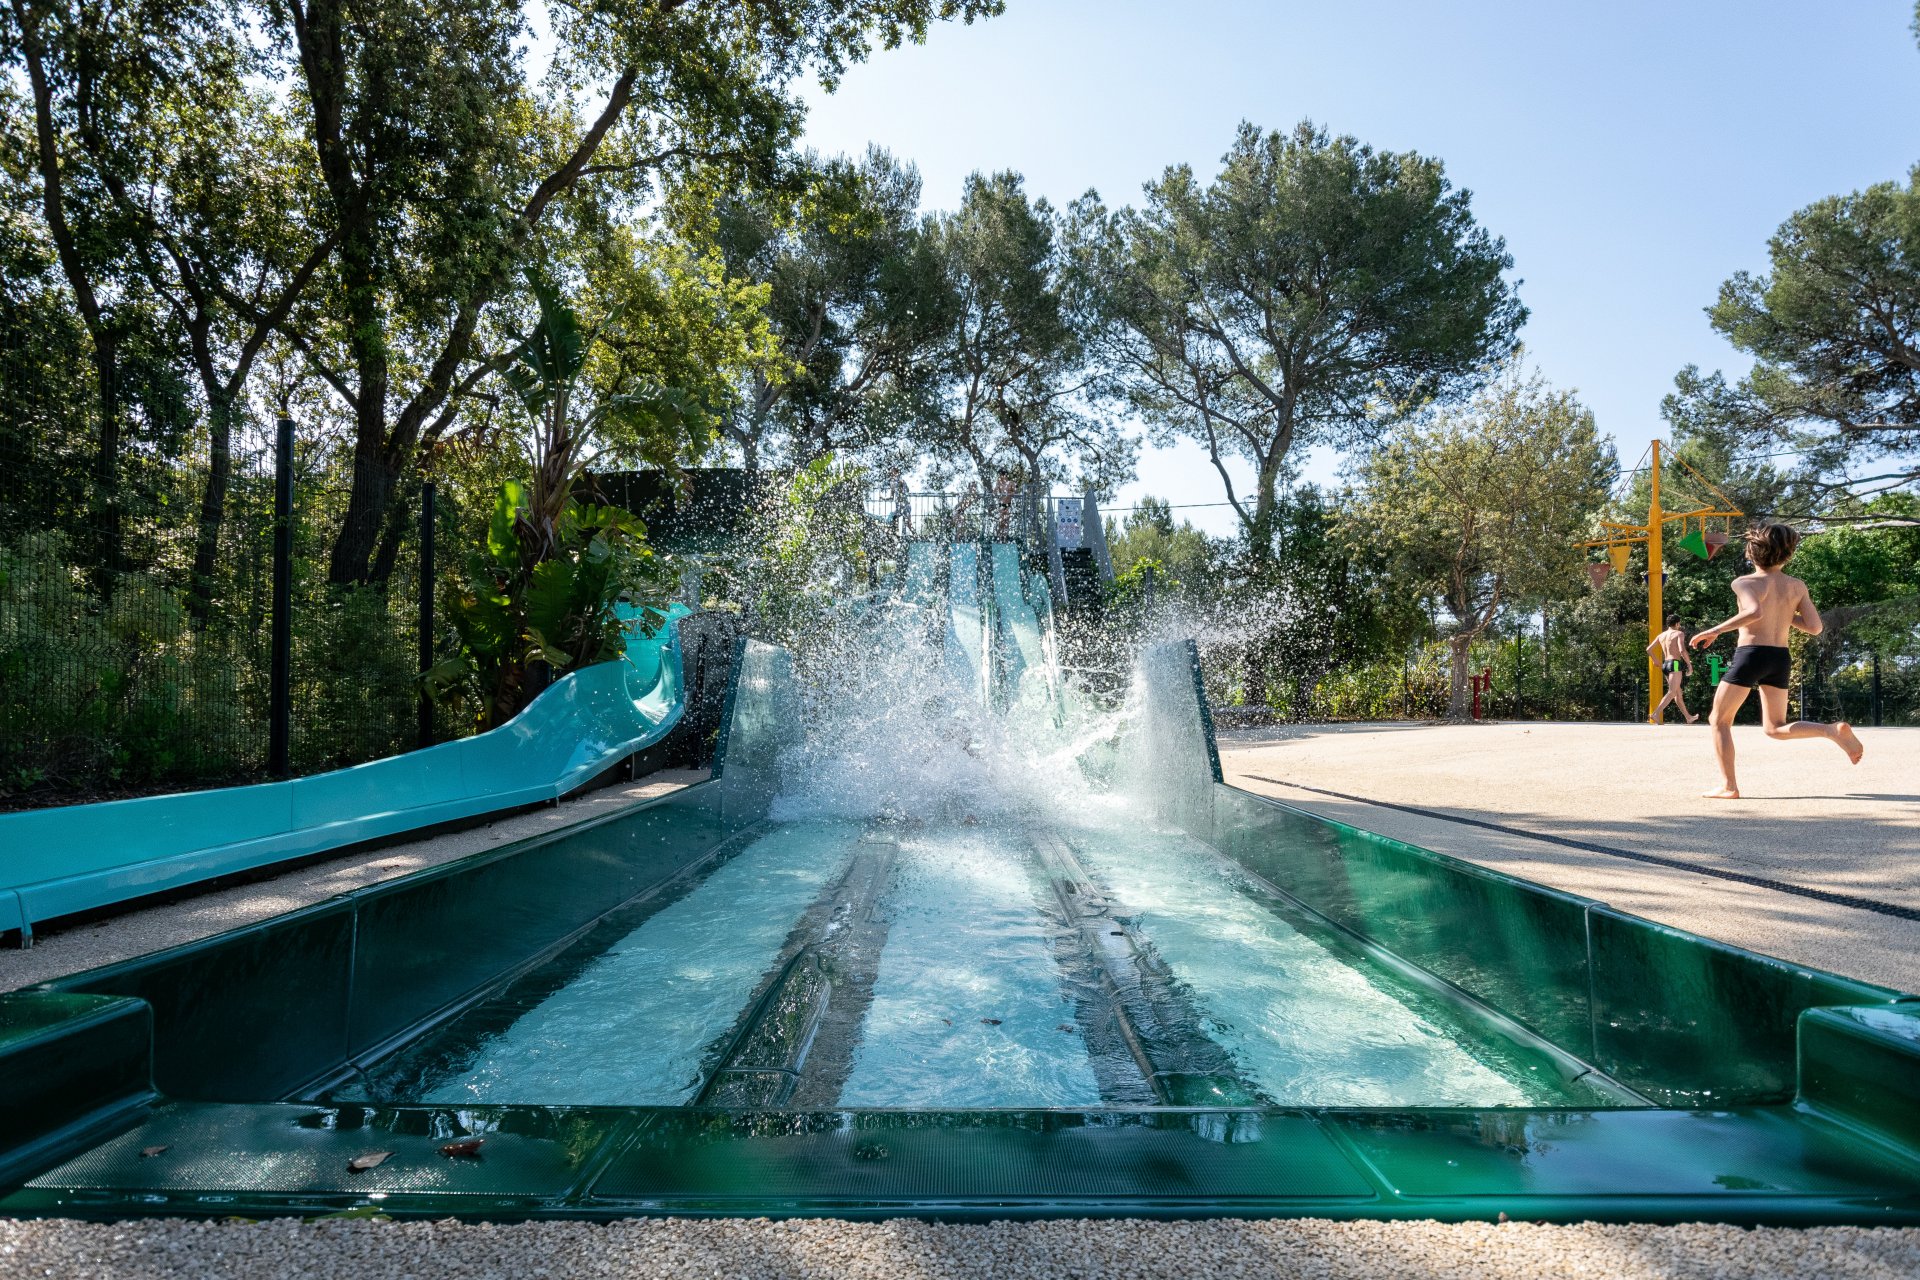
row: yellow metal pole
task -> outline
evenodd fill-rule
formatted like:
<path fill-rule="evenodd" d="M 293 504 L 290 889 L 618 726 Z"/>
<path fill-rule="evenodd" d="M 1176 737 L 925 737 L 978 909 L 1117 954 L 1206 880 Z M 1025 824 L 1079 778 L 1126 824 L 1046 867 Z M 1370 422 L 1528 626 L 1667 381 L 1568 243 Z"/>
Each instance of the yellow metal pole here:
<path fill-rule="evenodd" d="M 1663 618 L 1662 561 L 1663 557 L 1661 497 L 1660 493 L 1661 443 L 1657 438 L 1651 443 L 1650 502 L 1648 517 L 1648 630 L 1649 644 L 1664 628 Z M 1660 655 L 1656 654 L 1648 657 L 1648 720 L 1652 722 L 1663 693 Z"/>

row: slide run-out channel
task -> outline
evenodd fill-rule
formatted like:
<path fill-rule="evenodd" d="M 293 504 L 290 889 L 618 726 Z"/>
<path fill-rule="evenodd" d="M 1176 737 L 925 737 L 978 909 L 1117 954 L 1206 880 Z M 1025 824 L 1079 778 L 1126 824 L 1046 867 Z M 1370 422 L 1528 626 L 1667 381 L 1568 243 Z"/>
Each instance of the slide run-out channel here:
<path fill-rule="evenodd" d="M 1196 840 L 1139 822 L 1110 826 L 808 821 L 754 827 L 663 888 L 607 916 L 535 964 L 309 1094 L 328 1101 L 916 1109 L 1197 1106 L 1382 1107 L 1634 1105 L 1633 1095 L 1440 981 L 1343 931 Z"/>

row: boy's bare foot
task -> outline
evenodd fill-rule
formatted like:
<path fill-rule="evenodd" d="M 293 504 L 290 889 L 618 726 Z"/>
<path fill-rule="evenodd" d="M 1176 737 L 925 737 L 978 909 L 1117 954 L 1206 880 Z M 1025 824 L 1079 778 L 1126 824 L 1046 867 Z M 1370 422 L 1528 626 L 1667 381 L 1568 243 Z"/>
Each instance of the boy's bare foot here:
<path fill-rule="evenodd" d="M 1840 721 L 1833 726 L 1836 731 L 1835 741 L 1847 754 L 1851 762 L 1857 765 L 1863 756 L 1864 748 L 1848 722 Z"/>
<path fill-rule="evenodd" d="M 1690 724 L 1698 722 L 1701 717 L 1696 714 L 1686 716 L 1686 723 Z"/>
<path fill-rule="evenodd" d="M 1740 794 L 1735 788 L 1722 788 L 1703 793 L 1703 798 L 1716 799 L 1740 799 Z"/>

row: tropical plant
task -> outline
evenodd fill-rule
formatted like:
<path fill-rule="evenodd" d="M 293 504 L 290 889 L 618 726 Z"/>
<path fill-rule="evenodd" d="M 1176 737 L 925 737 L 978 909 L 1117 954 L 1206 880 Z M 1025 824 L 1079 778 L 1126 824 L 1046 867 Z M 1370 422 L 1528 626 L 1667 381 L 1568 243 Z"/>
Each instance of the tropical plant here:
<path fill-rule="evenodd" d="M 433 667 L 424 677 L 429 691 L 439 698 L 466 684 L 480 699 L 479 728 L 493 728 L 519 712 L 539 690 L 530 676 L 539 671 L 559 675 L 622 656 L 628 624 L 618 607 L 624 601 L 638 607 L 638 624 L 649 634 L 665 619 L 664 604 L 674 585 L 674 573 L 647 543 L 644 523 L 621 508 L 568 501 L 551 523 L 539 527 L 541 559 L 528 555 L 529 489 L 518 480 L 502 483 L 482 542 L 470 552 L 448 590 L 448 611 L 461 651 Z"/>

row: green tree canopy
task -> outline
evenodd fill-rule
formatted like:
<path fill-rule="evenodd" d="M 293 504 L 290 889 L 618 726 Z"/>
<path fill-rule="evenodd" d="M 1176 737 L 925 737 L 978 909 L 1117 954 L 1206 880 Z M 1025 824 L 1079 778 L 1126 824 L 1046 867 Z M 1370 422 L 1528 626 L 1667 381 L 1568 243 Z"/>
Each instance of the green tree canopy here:
<path fill-rule="evenodd" d="M 1823 199 L 1793 214 L 1768 242 L 1769 270 L 1764 274 L 1739 272 L 1725 282 L 1708 314 L 1714 328 L 1756 361 L 1750 372 L 1734 381 L 1687 366 L 1666 403 L 1668 417 L 1731 432 L 1753 447 L 1798 452 L 1802 493 L 1812 511 L 1824 510 L 1830 494 L 1843 490 L 1862 496 L 1920 480 L 1920 317 L 1920 168 L 1905 183 L 1883 182 L 1852 194 Z"/>
<path fill-rule="evenodd" d="M 340 583 L 377 575 L 371 558 L 406 466 L 448 425 L 447 406 L 504 360 L 500 342 L 488 343 L 483 323 L 530 247 L 557 221 L 601 217 L 595 207 L 643 202 L 678 181 L 751 182 L 770 178 L 799 128 L 801 109 L 789 86 L 805 70 L 829 83 L 874 46 L 922 38 L 932 20 L 997 13 L 1002 0 L 856 0 L 738 5 L 715 0 L 629 0 L 554 11 L 555 71 L 541 87 L 529 84 L 515 45 L 528 23 L 522 0 L 443 8 L 407 0 L 268 0 L 275 30 L 287 37 L 304 92 L 323 222 L 340 238 L 331 298 L 310 313 L 334 351 L 325 375 L 355 416 L 354 481 L 329 576 Z"/>
<path fill-rule="evenodd" d="M 1217 552 L 1204 532 L 1185 519 L 1176 523 L 1171 506 L 1164 500 L 1148 495 L 1123 517 L 1107 516 L 1106 521 L 1111 560 L 1117 576 L 1124 578 L 1139 565 L 1152 564 L 1159 590 L 1200 595 L 1217 585 Z"/>
<path fill-rule="evenodd" d="M 1174 166 L 1147 187 L 1144 206 L 1109 213 L 1091 193 L 1074 206 L 1075 282 L 1089 312 L 1098 318 L 1102 356 L 1114 375 L 1110 388 L 1143 417 L 1157 440 L 1185 435 L 1207 447 L 1256 559 L 1271 557 L 1280 489 L 1295 447 L 1365 440 L 1384 423 L 1427 401 L 1451 397 L 1477 380 L 1487 361 L 1507 352 L 1526 314 L 1503 277 L 1511 262 L 1502 242 L 1474 222 L 1468 193 L 1453 188 L 1436 158 L 1381 151 L 1304 123 L 1284 135 L 1243 123 L 1216 179 L 1203 185 L 1188 165 Z M 1254 466 L 1253 493 L 1237 492 L 1227 464 L 1236 458 Z"/>
<path fill-rule="evenodd" d="M 732 194 L 719 203 L 717 226 L 729 272 L 767 288 L 765 310 L 777 342 L 777 356 L 746 371 L 737 405 L 724 421 L 724 433 L 750 469 L 768 462 L 806 463 L 832 454 L 853 455 L 887 443 L 908 421 L 927 414 L 937 381 L 930 356 L 947 325 L 950 296 L 919 220 L 921 186 L 917 170 L 875 147 L 859 160 L 803 156 L 798 194 L 789 184 Z"/>
<path fill-rule="evenodd" d="M 973 471 L 983 492 L 992 491 L 999 475 L 1016 475 L 1026 481 L 1076 478 L 1107 490 L 1129 470 L 1132 450 L 1109 417 L 1094 410 L 1086 398 L 1091 379 L 1079 316 L 1070 308 L 1063 284 L 1065 263 L 1057 213 L 1045 199 L 1029 199 L 1018 173 L 969 176 L 959 209 L 933 218 L 928 232 L 943 273 L 947 325 L 935 353 L 940 375 L 940 411 L 920 434 L 923 445 L 953 463 Z"/>
<path fill-rule="evenodd" d="M 1467 650 L 1506 606 L 1567 591 L 1582 557 L 1574 545 L 1605 501 L 1616 466 L 1612 445 L 1598 434 L 1592 414 L 1568 391 L 1554 391 L 1539 375 L 1523 376 L 1516 362 L 1463 406 L 1434 411 L 1399 427 L 1363 465 L 1349 521 L 1353 539 L 1384 542 L 1405 581 L 1440 601 L 1452 618 L 1450 715 L 1467 714 Z"/>

